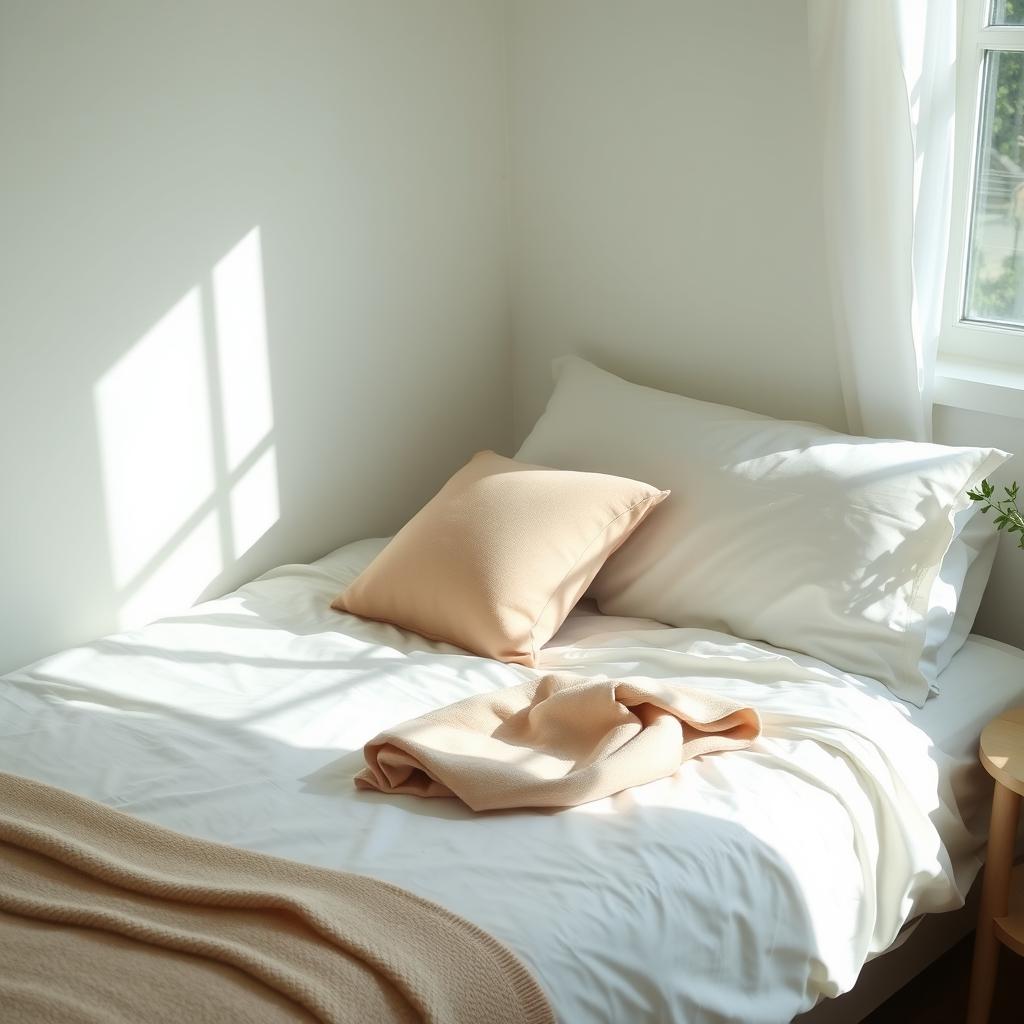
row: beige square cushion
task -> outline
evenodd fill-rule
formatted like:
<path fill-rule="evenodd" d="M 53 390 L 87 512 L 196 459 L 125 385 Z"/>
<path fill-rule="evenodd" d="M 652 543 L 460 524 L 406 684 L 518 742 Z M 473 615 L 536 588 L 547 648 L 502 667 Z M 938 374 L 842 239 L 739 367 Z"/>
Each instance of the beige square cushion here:
<path fill-rule="evenodd" d="M 397 535 L 367 568 L 332 604 L 335 609 L 390 623 L 501 661 L 534 665 L 538 651 L 557 630 L 607 559 L 669 493 L 641 482 L 603 474 L 555 470 L 509 459 L 489 451 L 476 454 Z"/>

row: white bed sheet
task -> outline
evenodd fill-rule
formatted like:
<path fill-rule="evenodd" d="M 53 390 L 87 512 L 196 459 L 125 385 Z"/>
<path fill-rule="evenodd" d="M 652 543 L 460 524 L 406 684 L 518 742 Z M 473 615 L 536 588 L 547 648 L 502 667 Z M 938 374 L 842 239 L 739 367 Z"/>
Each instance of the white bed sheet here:
<path fill-rule="evenodd" d="M 984 636 L 971 635 L 941 675 L 938 693 L 943 699 L 933 696 L 921 709 L 901 700 L 892 702 L 911 722 L 927 735 L 931 743 L 930 755 L 936 762 L 949 805 L 954 806 L 970 837 L 967 843 L 957 846 L 964 833 L 957 828 L 942 836 L 959 878 L 965 881 L 968 889 L 980 866 L 987 837 L 992 794 L 992 779 L 981 766 L 978 757 L 979 735 L 987 723 L 1004 711 L 1024 704 L 1024 651 Z M 664 629 L 663 624 L 650 620 L 603 616 L 589 600 L 580 604 L 555 639 L 555 643 L 585 642 L 587 637 L 604 631 Z"/>
<path fill-rule="evenodd" d="M 509 944 L 534 971 L 562 1021 L 735 1021 L 776 1024 L 853 985 L 863 959 L 889 946 L 908 917 L 958 906 L 976 870 L 986 807 L 973 751 L 980 726 L 992 713 L 1019 700 L 1024 666 L 1019 651 L 972 639 L 941 679 L 943 694 L 918 711 L 894 699 L 876 682 L 845 676 L 810 659 L 709 632 L 576 612 L 545 652 L 539 670 L 497 664 L 386 626 L 334 613 L 327 604 L 384 543 L 368 540 L 342 549 L 313 566 L 285 566 L 235 593 L 140 630 L 64 652 L 5 678 L 0 686 L 0 768 L 47 781 L 185 832 L 308 862 L 385 878 L 448 906 Z M 612 676 L 678 677 L 752 702 L 764 714 L 765 735 L 751 748 L 688 762 L 675 777 L 573 810 L 474 815 L 454 803 L 356 792 L 350 778 L 361 764 L 360 745 L 383 727 L 468 695 L 517 683 L 533 672 L 556 669 Z"/>
<path fill-rule="evenodd" d="M 932 756 L 937 760 L 961 816 L 975 840 L 972 853 L 975 873 L 987 838 L 993 782 L 978 760 L 978 744 L 980 733 L 989 721 L 1004 711 L 1024 703 L 1024 651 L 988 638 L 971 635 L 940 677 L 938 697 L 929 700 L 922 709 L 905 706 L 911 721 L 930 737 L 933 744 Z M 969 862 L 961 870 L 970 871 Z"/>

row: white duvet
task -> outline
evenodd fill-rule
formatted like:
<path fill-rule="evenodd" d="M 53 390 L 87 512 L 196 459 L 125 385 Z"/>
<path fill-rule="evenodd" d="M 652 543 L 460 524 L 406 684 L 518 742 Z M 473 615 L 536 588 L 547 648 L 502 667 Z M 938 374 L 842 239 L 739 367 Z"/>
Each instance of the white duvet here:
<path fill-rule="evenodd" d="M 329 610 L 328 602 L 372 557 L 383 541 L 350 545 L 313 566 L 285 566 L 237 592 L 141 630 L 64 652 L 0 681 L 0 768 L 47 781 L 185 832 L 312 863 L 382 877 L 450 907 L 508 944 L 531 967 L 563 1022 L 716 1021 L 777 1024 L 852 986 L 865 959 L 890 945 L 909 916 L 959 907 L 966 886 L 976 840 L 966 833 L 929 750 L 929 739 L 879 684 L 839 673 L 816 661 L 720 634 L 577 612 L 545 651 L 538 669 L 501 665 L 407 633 Z M 764 733 L 751 749 L 717 754 L 686 763 L 675 777 L 570 811 L 473 814 L 454 802 L 356 792 L 352 784 L 364 742 L 384 727 L 477 692 L 503 687 L 552 669 L 616 677 L 673 678 L 751 703 L 763 715 Z"/>

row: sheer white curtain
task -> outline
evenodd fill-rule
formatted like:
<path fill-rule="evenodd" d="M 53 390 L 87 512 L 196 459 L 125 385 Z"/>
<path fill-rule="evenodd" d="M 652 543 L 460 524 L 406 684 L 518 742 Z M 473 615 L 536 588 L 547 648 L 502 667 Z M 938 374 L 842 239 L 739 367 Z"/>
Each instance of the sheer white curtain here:
<path fill-rule="evenodd" d="M 875 436 L 930 440 L 932 383 L 941 312 L 950 219 L 955 98 L 956 0 L 809 0 L 809 37 L 822 131 L 827 243 L 843 390 L 851 431 Z"/>

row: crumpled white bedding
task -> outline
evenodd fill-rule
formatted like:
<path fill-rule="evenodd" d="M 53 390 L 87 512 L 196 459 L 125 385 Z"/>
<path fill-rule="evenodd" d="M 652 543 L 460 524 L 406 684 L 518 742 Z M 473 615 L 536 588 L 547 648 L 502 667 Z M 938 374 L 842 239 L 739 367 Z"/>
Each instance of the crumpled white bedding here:
<path fill-rule="evenodd" d="M 907 708 L 875 682 L 839 673 L 815 660 L 710 632 L 576 612 L 532 669 L 489 661 L 384 625 L 333 612 L 327 604 L 385 542 L 365 540 L 341 549 L 314 566 L 283 566 L 231 595 L 138 630 L 60 653 L 0 681 L 0 769 L 41 779 L 181 831 L 307 862 L 382 877 L 446 905 L 510 945 L 533 970 L 562 1021 L 735 1021 L 776 1024 L 853 985 L 864 959 L 888 946 L 909 916 L 958 907 L 976 869 L 979 839 L 964 828 L 952 788 Z M 764 733 L 751 749 L 708 756 L 683 765 L 676 776 L 574 810 L 473 814 L 454 801 L 385 796 L 353 789 L 363 743 L 385 727 L 448 703 L 555 669 L 614 677 L 674 678 L 754 704 L 763 715 Z"/>

